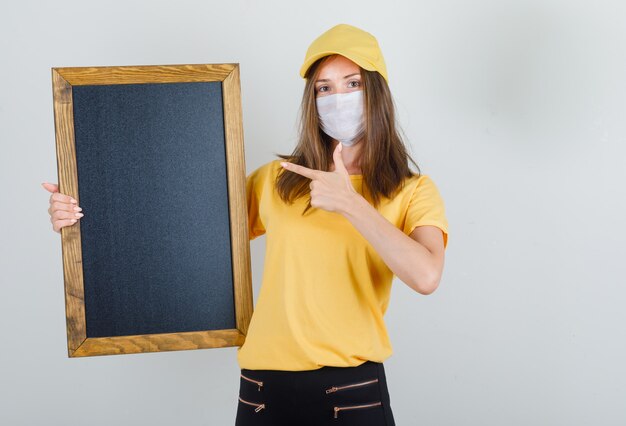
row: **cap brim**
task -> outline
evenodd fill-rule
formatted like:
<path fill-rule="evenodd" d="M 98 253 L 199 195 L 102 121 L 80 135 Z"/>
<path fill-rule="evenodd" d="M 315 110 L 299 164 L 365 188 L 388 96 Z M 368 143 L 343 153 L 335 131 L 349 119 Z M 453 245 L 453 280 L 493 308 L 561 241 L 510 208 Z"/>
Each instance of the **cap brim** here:
<path fill-rule="evenodd" d="M 364 59 L 355 55 L 348 55 L 342 52 L 336 51 L 324 51 L 317 54 L 309 58 L 305 62 L 301 67 L 300 72 L 301 77 L 304 78 L 307 71 L 314 62 L 323 57 L 335 54 L 338 54 L 347 58 L 354 62 L 361 67 L 369 71 L 377 71 L 375 67 L 370 63 Z"/>

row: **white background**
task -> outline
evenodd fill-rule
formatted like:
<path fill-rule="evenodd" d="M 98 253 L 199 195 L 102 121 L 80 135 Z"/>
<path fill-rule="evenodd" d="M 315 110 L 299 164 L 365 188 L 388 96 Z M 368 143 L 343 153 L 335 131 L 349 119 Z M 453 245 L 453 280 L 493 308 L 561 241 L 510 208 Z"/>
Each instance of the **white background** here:
<path fill-rule="evenodd" d="M 626 137 L 626 3 L 619 1 L 495 0 L 262 2 L 246 1 L 18 1 L 0 5 L 0 121 L 1 225 L 1 297 L 0 422 L 4 425 L 234 425 L 239 379 L 235 348 L 67 359 L 60 236 L 52 231 L 47 211 L 49 195 L 39 183 L 57 181 L 50 67 L 240 62 L 247 172 L 294 148 L 295 125 L 304 83 L 297 73 L 310 41 L 338 22 L 356 25 L 376 35 L 383 50 L 400 121 L 419 166 L 436 182 L 445 201 L 451 229 L 445 271 L 438 291 L 422 297 L 396 279 L 386 319 L 395 352 L 385 363 L 392 405 L 398 426 L 490 425 L 626 425 L 625 237 L 624 160 Z M 255 299 L 260 288 L 265 237 L 251 242 Z"/>

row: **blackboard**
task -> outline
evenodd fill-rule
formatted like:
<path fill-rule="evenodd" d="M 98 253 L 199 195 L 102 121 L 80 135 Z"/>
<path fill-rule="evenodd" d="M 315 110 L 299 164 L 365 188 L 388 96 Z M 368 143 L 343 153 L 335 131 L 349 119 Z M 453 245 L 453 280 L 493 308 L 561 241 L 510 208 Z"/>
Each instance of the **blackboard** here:
<path fill-rule="evenodd" d="M 69 357 L 242 345 L 252 309 L 248 242 L 244 189 L 245 178 L 238 71 L 238 65 L 208 65 L 74 68 L 53 68 L 59 190 L 77 199 L 85 215 L 75 225 L 62 229 L 68 336 Z"/>

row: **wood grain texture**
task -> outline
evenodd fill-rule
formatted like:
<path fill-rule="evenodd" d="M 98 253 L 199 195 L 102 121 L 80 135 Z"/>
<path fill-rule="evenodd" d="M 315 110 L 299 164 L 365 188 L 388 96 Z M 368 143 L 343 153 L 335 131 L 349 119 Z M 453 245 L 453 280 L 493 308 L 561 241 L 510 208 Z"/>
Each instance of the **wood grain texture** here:
<path fill-rule="evenodd" d="M 193 332 L 171 333 L 109 337 L 91 338 L 86 339 L 82 344 L 71 356 L 75 357 L 124 354 L 137 353 L 171 351 L 237 346 L 243 345 L 244 337 L 235 329 L 225 329 Z"/>
<path fill-rule="evenodd" d="M 244 154 L 241 97 L 238 64 L 192 64 L 180 65 L 52 68 L 53 97 L 59 191 L 75 198 L 79 205 L 72 91 L 73 85 L 98 85 L 222 81 L 228 190 L 229 197 L 234 297 L 235 305 L 236 329 L 91 338 L 86 337 L 86 325 L 80 225 L 80 220 L 73 225 L 62 228 L 61 235 L 64 276 L 68 356 L 74 357 L 212 348 L 243 345 L 252 315 L 253 307 L 246 191 L 245 182 L 246 174 Z"/>
<path fill-rule="evenodd" d="M 61 228 L 62 252 L 63 261 L 68 351 L 70 355 L 79 347 L 86 337 L 86 331 L 81 242 L 80 231 L 80 220 L 73 225 Z M 59 192 L 71 196 L 78 201 L 79 205 L 75 142 L 72 91 L 71 85 L 52 69 L 55 128 Z"/>
<path fill-rule="evenodd" d="M 231 213 L 231 239 L 233 266 L 234 289 L 236 320 L 237 328 L 246 336 L 252 313 L 253 300 L 250 266 L 250 249 L 249 240 L 246 189 L 246 173 L 243 138 L 243 130 L 239 70 L 237 65 L 223 82 L 223 99 L 225 115 L 224 123 L 225 127 L 226 150 L 229 186 L 229 205 Z"/>
<path fill-rule="evenodd" d="M 72 86 L 84 85 L 140 84 L 145 83 L 163 83 L 196 82 L 223 81 L 238 64 L 187 64 L 185 65 L 134 66 L 77 67 L 52 68 L 58 73 Z"/>

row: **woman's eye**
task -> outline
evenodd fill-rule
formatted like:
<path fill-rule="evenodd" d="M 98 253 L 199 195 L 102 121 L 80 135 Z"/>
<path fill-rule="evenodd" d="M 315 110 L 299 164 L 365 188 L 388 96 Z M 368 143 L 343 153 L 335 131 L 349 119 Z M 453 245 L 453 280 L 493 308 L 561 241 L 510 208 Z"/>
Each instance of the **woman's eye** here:
<path fill-rule="evenodd" d="M 349 87 L 358 87 L 360 84 L 360 82 L 355 80 L 356 81 L 353 81 L 349 82 Z"/>
<path fill-rule="evenodd" d="M 328 86 L 321 86 L 318 88 L 318 92 L 324 92 L 328 90 Z"/>

